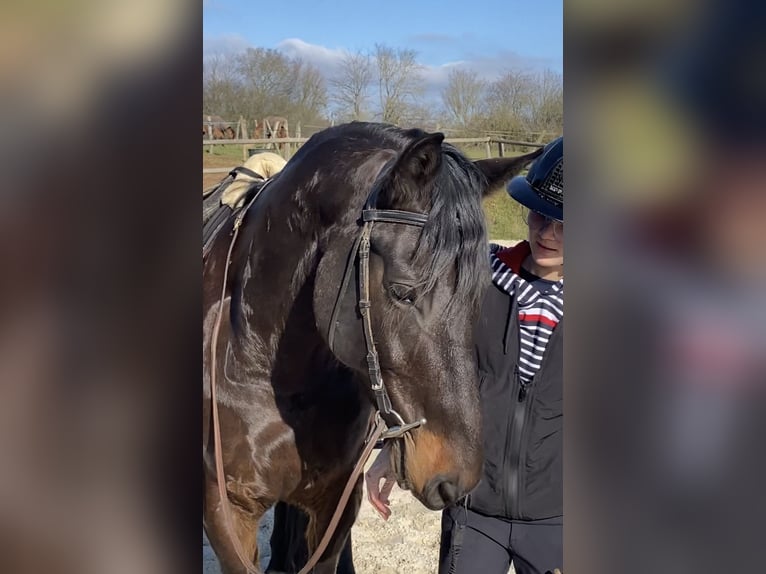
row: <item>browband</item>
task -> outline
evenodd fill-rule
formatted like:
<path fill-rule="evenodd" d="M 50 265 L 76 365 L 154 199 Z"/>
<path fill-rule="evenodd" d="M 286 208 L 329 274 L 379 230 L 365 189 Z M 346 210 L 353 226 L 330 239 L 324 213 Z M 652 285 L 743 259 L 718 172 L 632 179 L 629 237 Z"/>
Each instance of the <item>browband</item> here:
<path fill-rule="evenodd" d="M 399 223 L 423 227 L 428 219 L 428 215 L 409 211 L 392 210 L 365 209 L 362 213 L 362 220 L 365 222 L 373 222 L 377 221 L 391 223 Z"/>

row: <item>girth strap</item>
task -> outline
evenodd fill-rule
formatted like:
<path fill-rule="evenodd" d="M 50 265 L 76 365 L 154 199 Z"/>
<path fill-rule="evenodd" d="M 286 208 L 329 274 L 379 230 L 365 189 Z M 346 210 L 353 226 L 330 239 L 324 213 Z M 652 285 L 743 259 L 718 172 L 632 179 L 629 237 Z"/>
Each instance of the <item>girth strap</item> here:
<path fill-rule="evenodd" d="M 254 179 L 261 180 L 267 179 L 260 174 L 244 166 L 239 166 L 232 169 L 228 174 L 236 178 L 236 175 L 241 173 L 250 177 Z"/>

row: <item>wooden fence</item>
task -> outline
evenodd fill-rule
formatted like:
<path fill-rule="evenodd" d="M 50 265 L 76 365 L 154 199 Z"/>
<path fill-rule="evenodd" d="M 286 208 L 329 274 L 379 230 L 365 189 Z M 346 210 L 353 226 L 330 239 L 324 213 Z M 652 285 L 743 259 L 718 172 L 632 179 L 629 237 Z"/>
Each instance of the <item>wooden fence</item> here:
<path fill-rule="evenodd" d="M 283 138 L 235 139 L 203 140 L 203 147 L 208 146 L 209 153 L 212 153 L 212 147 L 216 145 L 242 145 L 243 155 L 243 162 L 249 158 L 248 146 L 268 146 L 281 154 L 285 159 L 289 159 L 293 152 L 293 145 L 296 150 L 299 145 L 305 143 L 310 138 L 302 137 L 289 137 Z M 497 155 L 502 158 L 505 154 L 505 145 L 537 148 L 544 147 L 544 143 L 499 139 L 489 136 L 474 138 L 446 138 L 445 141 L 452 144 L 485 144 L 486 158 L 492 158 L 492 147 L 497 145 Z M 234 166 L 230 168 L 203 168 L 203 174 L 216 173 L 228 173 Z"/>

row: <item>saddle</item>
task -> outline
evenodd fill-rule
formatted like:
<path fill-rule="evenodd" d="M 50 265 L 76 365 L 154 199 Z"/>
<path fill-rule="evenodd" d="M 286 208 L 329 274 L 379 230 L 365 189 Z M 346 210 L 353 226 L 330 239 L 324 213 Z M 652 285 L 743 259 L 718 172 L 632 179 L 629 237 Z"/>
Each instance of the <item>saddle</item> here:
<path fill-rule="evenodd" d="M 278 174 L 287 162 L 277 154 L 266 152 L 255 155 L 242 165 L 235 168 L 215 186 L 203 191 L 203 262 L 206 257 L 217 235 L 229 219 L 237 215 L 272 177 Z"/>

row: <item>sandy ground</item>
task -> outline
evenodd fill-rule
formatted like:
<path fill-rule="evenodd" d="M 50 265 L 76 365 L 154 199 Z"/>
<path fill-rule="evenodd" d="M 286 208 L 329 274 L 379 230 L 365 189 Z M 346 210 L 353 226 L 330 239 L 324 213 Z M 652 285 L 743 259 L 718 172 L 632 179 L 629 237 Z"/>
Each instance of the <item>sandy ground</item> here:
<path fill-rule="evenodd" d="M 366 494 L 356 522 L 352 530 L 352 542 L 355 568 L 358 574 L 432 574 L 437 572 L 441 513 L 428 510 L 410 494 L 395 486 L 390 497 L 392 514 L 388 521 L 384 521 L 366 500 Z"/>
<path fill-rule="evenodd" d="M 430 511 L 408 493 L 395 486 L 390 498 L 392 515 L 387 522 L 379 517 L 365 498 L 352 531 L 354 562 L 357 574 L 435 574 L 437 569 L 440 529 L 440 512 Z M 268 539 L 271 531 L 271 512 L 262 521 L 259 543 L 261 550 L 261 565 L 264 569 L 269 559 Z M 203 534 L 203 544 L 204 574 L 221 574 L 217 561 Z M 511 566 L 510 573 L 515 572 Z"/>

